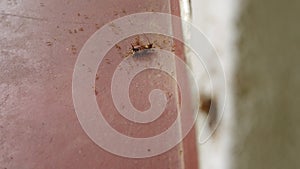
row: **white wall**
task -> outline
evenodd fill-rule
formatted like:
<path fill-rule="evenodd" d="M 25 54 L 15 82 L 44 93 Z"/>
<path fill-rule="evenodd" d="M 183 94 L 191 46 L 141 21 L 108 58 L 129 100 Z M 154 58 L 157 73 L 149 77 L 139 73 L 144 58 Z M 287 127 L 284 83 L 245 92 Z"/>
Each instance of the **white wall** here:
<path fill-rule="evenodd" d="M 223 112 L 221 109 L 222 105 L 218 100 L 220 98 L 225 94 L 221 86 L 212 90 L 216 98 L 219 118 L 223 114 L 221 121 L 216 131 L 213 135 L 207 142 L 203 143 L 200 142 L 200 135 L 203 124 L 207 116 L 206 114 L 200 111 L 198 118 L 197 128 L 199 140 L 198 147 L 200 169 L 231 169 L 232 126 L 234 114 L 232 103 L 233 100 L 231 87 L 232 85 L 232 76 L 236 60 L 236 45 L 235 45 L 237 37 L 236 20 L 238 16 L 238 0 L 191 0 L 189 9 L 189 0 L 181 0 L 181 15 L 184 19 L 189 20 L 203 33 L 204 33 L 214 46 L 219 56 L 221 63 L 223 64 L 227 82 L 226 88 L 227 92 L 226 106 Z M 197 79 L 200 91 L 200 95 L 210 95 L 212 91 L 210 87 L 210 82 L 206 72 L 203 70 L 202 66 L 197 65 L 197 63 L 188 51 L 187 52 L 188 62 L 196 73 L 196 79 Z M 212 58 L 208 66 L 214 72 L 210 74 L 211 78 L 217 79 L 224 74 L 217 66 L 215 58 Z M 184 32 L 186 40 L 190 40 L 194 37 L 189 32 L 187 28 Z M 209 127 L 205 128 L 206 132 L 211 132 Z"/>

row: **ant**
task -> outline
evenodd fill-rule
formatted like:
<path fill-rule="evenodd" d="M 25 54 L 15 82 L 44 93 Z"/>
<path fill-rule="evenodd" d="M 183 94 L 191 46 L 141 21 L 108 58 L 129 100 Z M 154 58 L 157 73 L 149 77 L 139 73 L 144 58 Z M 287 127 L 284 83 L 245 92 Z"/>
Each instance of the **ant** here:
<path fill-rule="evenodd" d="M 150 43 L 149 39 L 148 38 L 145 34 L 143 34 L 146 38 L 148 42 L 148 44 L 144 45 L 139 45 L 140 43 L 138 39 L 137 44 L 138 45 L 133 46 L 135 45 L 131 44 L 131 50 L 132 54 L 136 54 L 138 52 L 148 49 L 154 48 L 153 43 Z"/>
<path fill-rule="evenodd" d="M 132 48 L 131 49 L 133 53 L 141 51 L 146 49 L 150 49 L 153 48 L 153 43 L 150 43 L 146 45 L 139 45 L 135 46 L 131 44 Z"/>

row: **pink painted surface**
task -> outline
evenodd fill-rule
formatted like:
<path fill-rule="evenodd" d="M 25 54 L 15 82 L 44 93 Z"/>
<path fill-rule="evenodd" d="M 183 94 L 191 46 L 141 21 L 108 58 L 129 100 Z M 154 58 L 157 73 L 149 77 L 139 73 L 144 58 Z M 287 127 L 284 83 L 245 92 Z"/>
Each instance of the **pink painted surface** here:
<path fill-rule="evenodd" d="M 124 0 L 120 1 L 114 0 L 107 1 L 91 0 L 87 1 L 77 0 L 58 0 L 44 1 L 32 0 L 28 1 L 9 0 L 0 2 L 0 107 L 0 169 L 76 169 L 87 168 L 134 169 L 149 168 L 168 169 L 185 168 L 192 169 L 197 167 L 194 132 L 192 131 L 185 140 L 183 144 L 180 144 L 164 154 L 150 158 L 142 159 L 132 159 L 120 157 L 105 151 L 91 141 L 81 127 L 74 111 L 71 88 L 73 68 L 79 52 L 85 42 L 95 31 L 108 22 L 119 17 L 136 12 L 154 11 L 178 14 L 178 6 L 177 1 L 170 1 L 132 0 Z M 121 132 L 138 137 L 155 135 L 170 124 L 175 119 L 172 113 L 176 111 L 176 100 L 171 101 L 164 115 L 167 119 L 138 128 L 132 125 L 134 130 L 131 134 L 123 126 L 125 122 L 115 112 L 104 90 L 99 89 L 97 97 L 100 107 L 111 110 L 112 114 L 105 114 L 106 118 L 111 119 L 111 125 Z M 155 78 L 158 72 L 148 71 L 136 78 L 132 83 L 144 85 L 137 90 L 132 89 L 132 102 L 139 109 L 145 109 L 149 104 L 146 99 L 138 99 L 147 97 L 148 91 L 152 89 L 159 82 L 164 81 L 164 89 L 171 93 L 175 91 L 175 87 L 171 79 L 166 76 Z M 104 69 L 107 73 L 102 73 L 96 83 L 96 87 L 108 85 L 110 73 L 115 69 L 114 65 L 120 61 L 121 57 L 101 66 L 99 70 Z M 145 77 L 153 79 L 152 83 L 144 83 Z M 118 54 L 116 49 L 112 49 L 111 53 Z M 151 130 L 146 128 L 150 126 Z"/>

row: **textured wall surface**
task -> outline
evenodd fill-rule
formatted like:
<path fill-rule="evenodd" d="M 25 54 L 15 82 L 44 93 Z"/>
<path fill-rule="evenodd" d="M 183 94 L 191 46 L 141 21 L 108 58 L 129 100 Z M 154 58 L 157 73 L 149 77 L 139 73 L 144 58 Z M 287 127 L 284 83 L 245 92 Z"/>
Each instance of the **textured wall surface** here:
<path fill-rule="evenodd" d="M 299 74 L 300 70 L 299 64 L 300 28 L 299 17 L 300 13 L 299 9 L 300 1 L 294 0 L 289 1 L 255 0 L 249 0 L 242 11 L 240 20 L 238 24 L 241 34 L 239 42 L 239 62 L 236 75 L 236 87 L 235 91 L 236 101 L 236 123 L 235 127 L 236 145 L 234 149 L 236 169 L 266 169 L 299 168 L 300 164 L 299 159 L 300 148 L 299 144 L 300 138 L 300 119 L 299 108 L 300 78 Z"/>

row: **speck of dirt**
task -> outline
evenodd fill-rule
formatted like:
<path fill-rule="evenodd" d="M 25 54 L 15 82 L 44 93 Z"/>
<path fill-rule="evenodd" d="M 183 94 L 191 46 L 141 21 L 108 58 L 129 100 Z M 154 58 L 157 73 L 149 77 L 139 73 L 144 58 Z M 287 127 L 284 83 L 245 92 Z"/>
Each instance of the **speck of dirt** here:
<path fill-rule="evenodd" d="M 43 7 L 45 6 L 44 3 L 40 3 L 40 6 Z"/>
<path fill-rule="evenodd" d="M 60 28 L 58 25 L 57 28 Z"/>
<path fill-rule="evenodd" d="M 169 92 L 167 93 L 168 99 L 171 99 L 173 95 L 174 94 Z"/>
<path fill-rule="evenodd" d="M 74 33 L 77 33 L 77 31 L 78 30 L 74 29 Z"/>
<path fill-rule="evenodd" d="M 97 29 L 101 29 L 100 28 L 99 24 L 95 24 L 95 26 Z"/>
<path fill-rule="evenodd" d="M 79 27 L 79 31 L 83 31 L 85 30 L 81 27 L 80 29 Z"/>
<path fill-rule="evenodd" d="M 77 16 L 81 16 L 81 14 L 79 13 L 77 13 Z"/>
<path fill-rule="evenodd" d="M 152 149 L 147 149 L 148 152 L 152 151 L 150 150 Z"/>
<path fill-rule="evenodd" d="M 76 54 L 77 52 L 77 47 L 76 49 L 75 45 L 71 45 L 71 50 L 73 54 Z"/>
<path fill-rule="evenodd" d="M 73 33 L 72 30 L 68 30 L 68 31 L 71 35 Z"/>
<path fill-rule="evenodd" d="M 95 88 L 95 94 L 97 97 L 98 93 L 98 92 Z"/>
<path fill-rule="evenodd" d="M 53 44 L 53 43 L 49 41 L 47 42 L 46 43 L 47 46 L 52 46 Z"/>
<path fill-rule="evenodd" d="M 116 44 L 115 47 L 119 50 L 121 50 L 121 47 L 120 46 Z"/>
<path fill-rule="evenodd" d="M 105 61 L 107 64 L 111 64 L 111 61 L 109 59 L 105 59 Z"/>
<path fill-rule="evenodd" d="M 117 11 L 113 11 L 115 17 L 116 15 L 117 17 L 118 13 Z"/>

